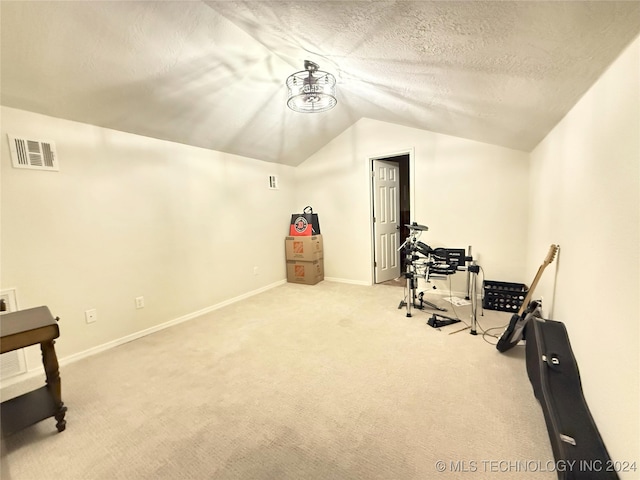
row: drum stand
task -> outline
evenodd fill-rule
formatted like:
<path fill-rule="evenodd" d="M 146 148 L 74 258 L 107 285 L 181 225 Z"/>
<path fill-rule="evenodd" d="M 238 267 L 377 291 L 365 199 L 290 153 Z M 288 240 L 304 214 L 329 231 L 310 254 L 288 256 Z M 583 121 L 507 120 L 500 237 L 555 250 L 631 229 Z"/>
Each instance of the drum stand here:
<path fill-rule="evenodd" d="M 475 261 L 472 261 L 472 264 L 468 266 L 468 272 L 470 275 L 470 281 L 469 294 L 471 302 L 471 321 L 470 334 L 477 335 L 476 324 L 477 326 L 477 275 L 479 272 L 480 268 Z"/>
<path fill-rule="evenodd" d="M 401 307 L 406 306 L 406 316 L 411 318 L 411 309 L 416 297 L 415 293 L 417 288 L 417 275 L 415 271 L 415 267 L 413 261 L 409 260 L 409 255 L 407 255 L 408 261 L 405 274 L 406 284 L 405 290 L 406 294 L 405 298 L 399 303 L 398 309 L 403 308 Z"/>
<path fill-rule="evenodd" d="M 418 288 L 418 276 L 414 264 L 407 264 L 407 272 L 405 272 L 407 296 L 399 304 L 398 309 L 406 306 L 407 311 L 406 316 L 411 318 L 412 314 L 411 311 L 412 307 L 422 310 L 427 307 L 440 311 L 448 311 L 444 308 L 440 307 L 435 304 L 424 299 L 424 291 L 416 295 L 416 292 Z"/>
<path fill-rule="evenodd" d="M 470 300 L 470 295 L 469 297 L 470 289 L 471 273 L 468 268 L 467 270 L 466 287 L 467 294 L 465 298 L 466 300 Z M 465 259 L 465 261 L 471 261 L 474 265 L 472 254 L 472 246 L 470 245 L 469 244 L 467 252 L 468 256 Z"/>
<path fill-rule="evenodd" d="M 412 317 L 411 308 L 423 309 L 426 306 L 439 311 L 447 311 L 447 310 L 432 303 L 424 300 L 424 292 L 416 294 L 418 287 L 418 279 L 419 277 L 416 264 L 421 257 L 416 254 L 420 251 L 424 254 L 424 245 L 418 246 L 418 239 L 422 232 L 428 230 L 428 227 L 414 223 L 406 225 L 410 230 L 410 235 L 400 247 L 398 250 L 406 247 L 406 271 L 404 275 L 406 280 L 406 296 L 399 304 L 398 309 L 406 306 L 406 317 Z M 419 303 L 416 303 L 417 298 Z"/>
<path fill-rule="evenodd" d="M 470 325 L 450 333 L 453 334 L 469 329 L 471 335 L 477 335 L 477 274 L 479 273 L 480 267 L 474 260 L 467 268 L 468 276 L 468 295 L 471 301 L 471 306 Z"/>

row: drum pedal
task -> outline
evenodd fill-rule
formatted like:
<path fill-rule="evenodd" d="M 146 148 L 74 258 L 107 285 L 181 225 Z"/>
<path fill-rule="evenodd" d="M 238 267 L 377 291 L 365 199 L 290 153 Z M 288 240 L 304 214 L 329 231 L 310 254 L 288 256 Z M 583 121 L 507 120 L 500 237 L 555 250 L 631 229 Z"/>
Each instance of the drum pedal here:
<path fill-rule="evenodd" d="M 434 314 L 429 318 L 427 324 L 434 328 L 438 328 L 460 322 L 460 320 L 456 318 L 447 317 L 442 315 Z"/>

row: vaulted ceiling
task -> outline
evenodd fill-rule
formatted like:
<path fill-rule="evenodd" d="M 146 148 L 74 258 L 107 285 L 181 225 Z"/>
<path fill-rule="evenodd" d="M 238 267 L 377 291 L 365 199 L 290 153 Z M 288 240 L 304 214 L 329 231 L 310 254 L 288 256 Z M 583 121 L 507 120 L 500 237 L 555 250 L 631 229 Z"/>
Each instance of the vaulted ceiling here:
<path fill-rule="evenodd" d="M 527 151 L 539 143 L 640 31 L 640 2 L 620 1 L 347 1 L 4 1 L 0 1 L 1 35 L 1 104 L 12 107 L 137 134 L 290 165 L 298 165 L 362 117 L 370 118 Z M 297 113 L 286 108 L 286 77 L 302 68 L 306 58 L 338 77 L 338 105 L 328 112 L 312 114 Z"/>

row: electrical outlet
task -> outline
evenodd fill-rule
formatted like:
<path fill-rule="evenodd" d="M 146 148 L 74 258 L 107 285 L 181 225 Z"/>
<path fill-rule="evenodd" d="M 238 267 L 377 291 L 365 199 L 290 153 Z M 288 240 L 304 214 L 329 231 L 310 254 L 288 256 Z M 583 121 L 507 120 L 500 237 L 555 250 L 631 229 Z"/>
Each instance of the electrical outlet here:
<path fill-rule="evenodd" d="M 253 275 L 259 275 L 259 268 L 258 266 L 254 266 L 253 269 Z"/>
<path fill-rule="evenodd" d="M 97 310 L 95 309 L 92 309 L 85 311 L 85 317 L 86 323 L 93 323 L 97 321 Z"/>
<path fill-rule="evenodd" d="M 136 308 L 139 309 L 144 308 L 145 305 L 143 296 L 138 296 L 140 297 L 136 297 L 135 300 Z"/>

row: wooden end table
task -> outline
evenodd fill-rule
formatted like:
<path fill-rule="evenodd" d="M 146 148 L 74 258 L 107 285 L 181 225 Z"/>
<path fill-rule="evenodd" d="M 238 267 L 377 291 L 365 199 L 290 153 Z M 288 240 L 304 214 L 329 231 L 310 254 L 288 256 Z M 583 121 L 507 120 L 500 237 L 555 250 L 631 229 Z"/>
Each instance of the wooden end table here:
<path fill-rule="evenodd" d="M 0 315 L 0 354 L 40 343 L 43 364 L 46 376 L 46 385 L 37 389 L 0 403 L 1 430 L 3 435 L 7 436 L 47 418 L 53 417 L 57 420 L 56 427 L 59 432 L 65 431 L 66 425 L 65 415 L 67 408 L 62 402 L 61 393 L 61 382 L 59 372 L 59 366 L 54 346 L 54 339 L 59 338 L 59 328 L 56 320 L 46 306 L 33 308 Z"/>

